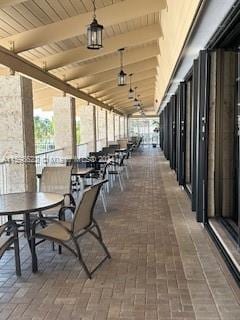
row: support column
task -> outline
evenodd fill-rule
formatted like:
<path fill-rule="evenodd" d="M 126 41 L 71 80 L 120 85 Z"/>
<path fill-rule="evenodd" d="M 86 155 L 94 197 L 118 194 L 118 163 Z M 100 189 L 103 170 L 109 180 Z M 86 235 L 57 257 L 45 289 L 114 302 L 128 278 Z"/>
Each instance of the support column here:
<path fill-rule="evenodd" d="M 105 111 L 105 122 L 106 136 L 106 146 L 108 146 L 108 111 Z"/>
<path fill-rule="evenodd" d="M 68 96 L 62 97 L 53 97 L 54 122 L 55 126 L 55 145 L 56 149 L 64 148 L 63 153 L 64 157 L 68 158 L 72 158 L 76 157 L 76 113 L 75 98 Z"/>
<path fill-rule="evenodd" d="M 121 139 L 121 118 L 119 115 L 119 139 Z"/>
<path fill-rule="evenodd" d="M 96 115 L 96 106 L 93 106 L 93 139 L 94 137 L 93 144 L 93 148 L 95 153 L 97 150 L 97 135 L 96 128 L 97 130 L 97 125 L 96 120 L 97 122 Z"/>
<path fill-rule="evenodd" d="M 33 114 L 32 81 L 20 75 L 11 75 L 9 76 L 1 76 L 0 79 L 0 133 L 0 162 L 9 159 L 10 163 L 5 165 L 5 185 L 4 192 L 8 193 L 28 191 L 35 191 L 36 185 L 36 171 L 34 162 L 35 154 L 34 127 Z"/>
<path fill-rule="evenodd" d="M 120 115 L 119 118 L 119 139 L 121 139 L 121 126 Z"/>
<path fill-rule="evenodd" d="M 113 114 L 113 132 L 114 142 L 116 137 L 115 132 L 115 114 Z"/>

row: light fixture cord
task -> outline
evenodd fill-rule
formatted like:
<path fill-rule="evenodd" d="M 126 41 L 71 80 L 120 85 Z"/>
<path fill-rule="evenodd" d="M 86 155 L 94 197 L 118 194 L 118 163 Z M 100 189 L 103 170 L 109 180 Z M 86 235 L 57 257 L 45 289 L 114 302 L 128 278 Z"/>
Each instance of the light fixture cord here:
<path fill-rule="evenodd" d="M 120 51 L 121 67 L 121 71 L 123 68 L 123 51 Z"/>
<path fill-rule="evenodd" d="M 96 9 L 95 0 L 92 0 L 93 8 L 93 14 L 94 12 L 93 17 L 95 20 L 96 16 Z"/>
<path fill-rule="evenodd" d="M 137 87 L 133 88 L 135 89 L 135 101 L 137 98 Z"/>

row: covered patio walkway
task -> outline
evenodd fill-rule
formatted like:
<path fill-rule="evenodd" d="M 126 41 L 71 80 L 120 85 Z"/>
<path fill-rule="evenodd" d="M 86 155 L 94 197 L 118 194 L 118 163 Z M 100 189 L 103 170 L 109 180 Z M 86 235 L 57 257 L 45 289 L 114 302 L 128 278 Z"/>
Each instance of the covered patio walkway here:
<path fill-rule="evenodd" d="M 195 222 L 195 217 L 190 208 L 190 203 L 185 192 L 178 187 L 173 173 L 159 150 L 145 146 L 131 159 L 130 178 L 126 183 L 125 192 L 120 192 L 116 187 L 108 198 L 108 214 L 103 213 L 100 201 L 95 214 L 102 228 L 105 241 L 112 255 L 112 260 L 104 264 L 94 275 L 92 280 L 87 279 L 77 260 L 64 250 L 62 255 L 53 252 L 48 242 L 38 247 L 39 265 L 40 273 L 32 275 L 30 254 L 25 240 L 21 241 L 21 254 L 23 275 L 20 279 L 16 277 L 12 251 L 8 252 L 0 261 L 1 272 L 0 277 L 0 319 L 42 320 L 67 319 L 101 320 L 130 319 L 143 320 L 167 319 L 240 320 L 240 293 L 205 229 Z M 83 247 L 88 264 L 94 266 L 100 251 L 96 244 L 90 239 L 84 239 Z"/>

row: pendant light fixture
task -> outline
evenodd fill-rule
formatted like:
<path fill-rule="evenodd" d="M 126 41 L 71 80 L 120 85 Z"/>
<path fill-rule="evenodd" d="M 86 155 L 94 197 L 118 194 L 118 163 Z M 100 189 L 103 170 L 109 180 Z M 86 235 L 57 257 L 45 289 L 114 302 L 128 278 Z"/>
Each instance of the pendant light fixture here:
<path fill-rule="evenodd" d="M 136 107 L 138 106 L 139 102 L 137 98 L 137 87 L 134 88 L 135 93 L 135 97 L 133 102 L 133 106 Z"/>
<path fill-rule="evenodd" d="M 120 50 L 119 48 L 120 56 L 120 72 L 118 74 L 118 86 L 125 86 L 126 84 L 126 79 L 127 75 L 123 70 L 123 51 L 126 49 L 122 48 Z"/>
<path fill-rule="evenodd" d="M 93 50 L 97 50 L 102 48 L 103 47 L 102 40 L 102 35 L 104 27 L 98 23 L 97 19 L 96 18 L 96 9 L 95 0 L 92 0 L 93 8 L 93 19 L 92 23 L 88 26 L 87 31 L 87 44 L 88 42 L 87 48 Z"/>
<path fill-rule="evenodd" d="M 128 99 L 134 99 L 134 90 L 132 88 L 132 79 L 133 73 L 129 74 L 130 87 L 128 93 Z"/>

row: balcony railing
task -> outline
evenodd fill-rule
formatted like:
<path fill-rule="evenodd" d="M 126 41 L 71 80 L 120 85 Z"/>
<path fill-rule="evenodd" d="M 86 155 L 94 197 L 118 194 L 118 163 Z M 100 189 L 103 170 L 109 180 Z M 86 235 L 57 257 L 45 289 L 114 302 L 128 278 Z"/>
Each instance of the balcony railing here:
<path fill-rule="evenodd" d="M 0 162 L 0 194 L 3 194 L 7 192 L 7 163 L 5 161 L 1 161 L 3 162 Z"/>
<path fill-rule="evenodd" d="M 4 194 L 7 193 L 7 163 L 5 161 L 1 161 L 0 164 L 0 194 Z M 7 222 L 7 216 L 0 216 L 0 225 L 5 224 L 3 223 Z"/>
<path fill-rule="evenodd" d="M 64 148 L 58 148 L 60 149 L 56 149 L 49 151 L 36 154 L 36 170 L 37 172 L 41 172 L 42 169 L 47 166 L 60 166 L 65 165 L 66 161 L 63 154 Z"/>
<path fill-rule="evenodd" d="M 55 146 L 54 143 L 36 143 L 35 146 L 35 153 L 37 154 L 46 152 L 55 150 Z"/>

